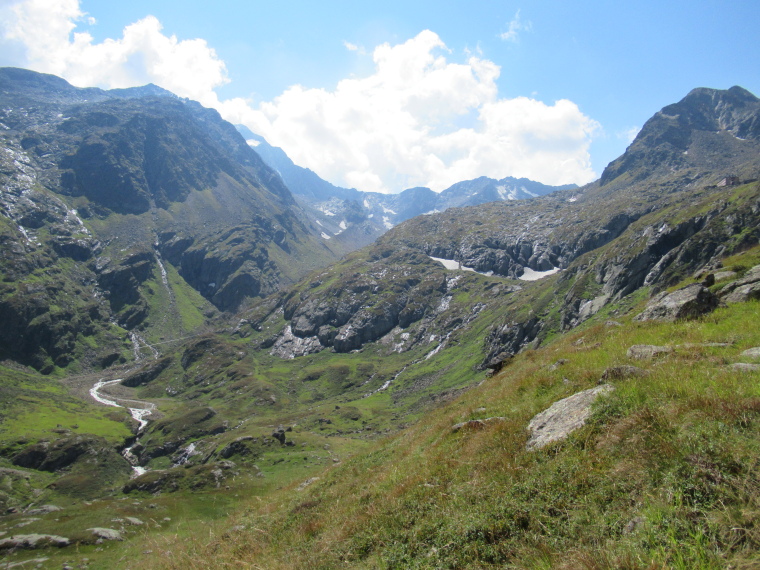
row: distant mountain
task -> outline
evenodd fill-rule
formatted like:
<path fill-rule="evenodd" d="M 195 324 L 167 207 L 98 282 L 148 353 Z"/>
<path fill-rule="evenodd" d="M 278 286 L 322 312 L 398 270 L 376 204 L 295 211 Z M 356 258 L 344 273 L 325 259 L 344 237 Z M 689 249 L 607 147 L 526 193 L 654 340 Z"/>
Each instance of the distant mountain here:
<path fill-rule="evenodd" d="M 261 157 L 265 163 L 278 172 L 299 203 L 309 212 L 312 220 L 321 228 L 323 237 L 349 244 L 354 248 L 369 244 L 392 227 L 415 216 L 445 211 L 450 208 L 475 205 L 496 201 L 527 199 L 548 194 L 556 191 L 577 188 L 577 185 L 550 186 L 523 178 L 518 179 L 510 177 L 500 180 L 484 177 L 457 183 L 439 193 L 424 187 L 417 187 L 404 190 L 397 194 L 382 194 L 338 187 L 322 179 L 313 171 L 296 165 L 281 148 L 272 146 L 263 138 L 242 125 L 237 125 L 238 130 Z"/>

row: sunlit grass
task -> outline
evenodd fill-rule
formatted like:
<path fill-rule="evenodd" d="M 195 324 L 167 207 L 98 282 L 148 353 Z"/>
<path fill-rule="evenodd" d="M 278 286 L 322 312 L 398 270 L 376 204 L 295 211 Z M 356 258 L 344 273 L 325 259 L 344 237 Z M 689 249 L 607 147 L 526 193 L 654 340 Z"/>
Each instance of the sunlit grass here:
<path fill-rule="evenodd" d="M 193 546 L 191 555 L 155 560 L 155 568 L 195 567 L 192 561 L 212 551 L 228 564 L 256 568 L 409 567 L 428 568 L 505 566 L 523 568 L 725 568 L 728 560 L 757 563 L 760 488 L 755 474 L 760 455 L 760 387 L 756 373 L 747 374 L 728 367 L 746 347 L 760 345 L 760 332 L 748 322 L 759 322 L 760 302 L 721 309 L 699 321 L 674 323 L 637 323 L 625 318 L 622 327 L 595 324 L 540 349 L 522 353 L 499 374 L 417 424 L 328 471 L 303 491 L 288 490 L 273 496 L 264 507 L 252 505 L 235 518 L 249 530 Z M 525 452 L 526 426 L 531 416 L 561 398 L 597 384 L 607 367 L 633 363 L 647 374 L 614 382 L 616 390 L 598 404 L 589 424 L 563 441 L 537 452 Z M 660 344 L 674 347 L 674 353 L 652 361 L 630 361 L 625 353 L 632 344 Z M 451 433 L 451 425 L 465 419 L 493 416 L 506 418 L 481 431 Z M 181 539 L 156 546 L 159 550 L 187 544 Z M 728 342 L 724 347 L 701 346 L 713 342 Z M 552 370 L 551 365 L 560 360 L 568 361 Z"/>

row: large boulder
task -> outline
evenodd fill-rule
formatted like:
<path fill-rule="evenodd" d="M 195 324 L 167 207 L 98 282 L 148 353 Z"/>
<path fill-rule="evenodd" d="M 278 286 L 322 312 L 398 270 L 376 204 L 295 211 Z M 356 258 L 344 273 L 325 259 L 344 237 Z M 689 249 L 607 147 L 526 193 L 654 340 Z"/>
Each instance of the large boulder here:
<path fill-rule="evenodd" d="M 592 405 L 600 395 L 613 391 L 615 387 L 609 384 L 604 384 L 591 389 L 580 392 L 556 402 L 546 410 L 533 417 L 529 423 L 528 428 L 531 434 L 526 446 L 527 450 L 536 450 L 556 441 L 564 439 L 572 432 L 583 426 L 590 415 Z"/>
<path fill-rule="evenodd" d="M 643 312 L 636 316 L 634 320 L 641 321 L 653 320 L 666 321 L 674 321 L 684 319 L 692 319 L 711 312 L 720 305 L 720 299 L 702 284 L 693 284 L 670 293 L 664 292 L 654 297 Z"/>

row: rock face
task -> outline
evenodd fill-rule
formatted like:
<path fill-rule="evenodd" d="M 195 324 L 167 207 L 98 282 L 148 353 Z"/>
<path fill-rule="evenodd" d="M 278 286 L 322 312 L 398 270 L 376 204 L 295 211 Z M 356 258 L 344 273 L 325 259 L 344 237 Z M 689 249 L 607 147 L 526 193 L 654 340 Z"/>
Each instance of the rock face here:
<path fill-rule="evenodd" d="M 538 414 L 531 420 L 528 426 L 530 437 L 526 446 L 528 450 L 537 450 L 551 443 L 564 439 L 573 431 L 583 426 L 591 413 L 591 406 L 599 396 L 614 390 L 614 386 L 605 384 L 591 389 L 580 392 L 557 402 L 545 411 Z"/>
<path fill-rule="evenodd" d="M 666 321 L 674 321 L 684 319 L 692 319 L 713 311 L 719 304 L 719 298 L 701 284 L 693 284 L 671 293 L 662 293 L 653 298 L 642 313 L 636 316 L 634 320 L 641 321 L 653 320 Z"/>
<path fill-rule="evenodd" d="M 220 456 L 225 459 L 235 456 L 245 456 L 256 457 L 261 453 L 255 446 L 259 441 L 251 436 L 243 436 L 234 440 L 221 449 Z M 284 440 L 284 431 L 283 433 L 283 442 Z"/>
<path fill-rule="evenodd" d="M 316 267 L 336 259 L 315 232 L 301 221 L 305 217 L 278 175 L 264 164 L 235 129 L 215 112 L 155 87 L 109 91 L 76 88 L 58 78 L 20 69 L 0 68 L 0 213 L 0 269 L 4 277 L 0 292 L 0 358 L 9 358 L 48 372 L 68 365 L 76 355 L 89 350 L 91 360 L 108 365 L 118 358 L 122 340 L 112 326 L 113 321 L 129 331 L 157 326 L 148 315 L 166 314 L 181 337 L 191 303 L 198 315 L 214 313 L 199 297 L 179 307 L 191 287 L 218 309 L 231 312 L 250 299 L 271 294 Z M 97 337 L 85 344 L 82 337 Z"/>
<path fill-rule="evenodd" d="M 342 353 L 360 349 L 365 343 L 379 340 L 398 327 L 404 329 L 426 317 L 433 317 L 447 292 L 449 284 L 443 267 L 422 254 L 403 248 L 399 250 L 371 249 L 368 261 L 350 275 L 325 283 L 315 282 L 313 287 L 303 287 L 290 293 L 282 302 L 283 315 L 290 323 L 273 341 L 272 353 L 283 358 L 292 358 L 329 348 Z"/>
<path fill-rule="evenodd" d="M 711 156 L 695 152 L 695 146 L 703 143 L 705 139 L 715 139 L 727 135 L 727 144 L 732 144 L 730 138 L 757 140 L 760 136 L 760 124 L 757 119 L 760 100 L 743 88 L 734 86 L 726 91 L 702 88 L 694 89 L 678 103 L 667 106 L 647 121 L 625 154 L 608 165 L 602 174 L 601 181 L 604 185 L 625 174 L 634 179 L 650 175 L 654 171 L 683 170 L 698 160 L 702 166 L 715 167 L 717 162 L 724 158 L 719 152 Z"/>
<path fill-rule="evenodd" d="M 760 264 L 750 269 L 745 276 L 738 280 L 723 287 L 718 294 L 725 303 L 729 304 L 741 302 L 745 302 L 752 299 L 760 299 Z"/>

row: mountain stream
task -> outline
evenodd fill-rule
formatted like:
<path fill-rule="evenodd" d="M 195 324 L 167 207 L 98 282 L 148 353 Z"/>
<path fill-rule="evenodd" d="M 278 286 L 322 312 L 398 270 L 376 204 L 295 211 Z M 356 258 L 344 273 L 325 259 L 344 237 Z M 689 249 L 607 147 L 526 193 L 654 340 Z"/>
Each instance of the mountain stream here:
<path fill-rule="evenodd" d="M 138 431 L 138 436 L 132 445 L 123 450 L 122 454 L 125 458 L 132 466 L 134 472 L 133 477 L 139 476 L 146 472 L 146 469 L 137 464 L 137 459 L 131 450 L 138 444 L 141 434 L 148 423 L 148 417 L 156 408 L 155 404 L 149 402 L 115 397 L 114 396 L 106 397 L 100 394 L 100 389 L 107 386 L 120 383 L 123 379 L 119 378 L 114 380 L 100 380 L 93 385 L 89 392 L 92 398 L 105 405 L 116 407 L 126 407 L 129 411 L 131 415 L 139 424 Z M 136 404 L 142 405 L 144 407 L 130 407 L 127 405 L 123 405 L 117 402 Z"/>

